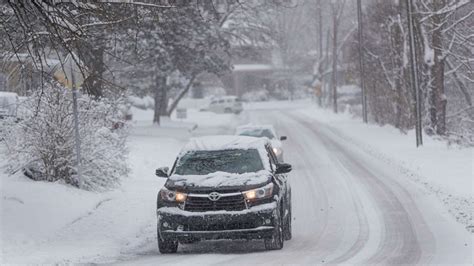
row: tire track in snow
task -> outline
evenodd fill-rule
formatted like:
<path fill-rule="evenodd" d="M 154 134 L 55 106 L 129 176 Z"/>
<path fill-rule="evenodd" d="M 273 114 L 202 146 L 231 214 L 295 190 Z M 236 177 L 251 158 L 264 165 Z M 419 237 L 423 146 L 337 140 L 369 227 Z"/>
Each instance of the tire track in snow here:
<path fill-rule="evenodd" d="M 317 136 L 324 140 L 327 146 L 339 150 L 338 157 L 340 161 L 348 170 L 353 172 L 353 177 L 357 178 L 366 186 L 377 202 L 378 206 L 378 211 L 382 214 L 385 228 L 382 240 L 376 252 L 371 257 L 364 261 L 364 263 L 379 263 L 398 264 L 403 263 L 411 264 L 420 262 L 423 250 L 420 243 L 419 238 L 434 240 L 433 239 L 429 230 L 409 193 L 400 185 L 382 173 L 374 173 L 374 169 L 369 169 L 359 157 L 348 148 L 342 145 L 341 139 L 337 138 L 338 142 L 332 133 L 326 130 L 324 125 L 314 121 L 310 123 L 296 116 L 291 116 L 303 124 L 312 129 Z M 435 247 L 428 242 L 424 241 L 424 248 L 427 249 L 426 253 L 430 254 Z M 342 262 L 337 259 L 336 262 Z"/>

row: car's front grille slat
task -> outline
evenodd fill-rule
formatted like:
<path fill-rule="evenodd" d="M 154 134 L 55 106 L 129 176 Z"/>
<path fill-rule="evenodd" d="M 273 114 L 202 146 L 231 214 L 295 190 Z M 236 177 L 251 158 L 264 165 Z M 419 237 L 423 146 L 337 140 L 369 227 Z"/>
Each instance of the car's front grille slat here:
<path fill-rule="evenodd" d="M 242 194 L 237 194 L 233 193 L 232 195 L 228 195 L 222 194 L 218 200 L 214 201 L 211 200 L 207 197 L 203 197 L 202 194 L 198 196 L 194 195 L 189 195 L 186 201 L 185 210 L 199 212 L 224 210 L 231 211 L 243 210 L 247 208 L 245 202 L 244 198 Z"/>

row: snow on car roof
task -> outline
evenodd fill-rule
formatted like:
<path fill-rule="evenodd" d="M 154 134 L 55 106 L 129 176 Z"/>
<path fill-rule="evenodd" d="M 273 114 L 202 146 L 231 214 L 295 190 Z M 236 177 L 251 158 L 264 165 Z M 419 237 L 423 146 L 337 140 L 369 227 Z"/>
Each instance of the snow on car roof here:
<path fill-rule="evenodd" d="M 216 150 L 239 149 L 256 149 L 260 150 L 265 148 L 265 145 L 270 142 L 266 139 L 245 136 L 225 135 L 217 135 L 215 136 L 206 136 L 194 138 L 191 138 L 189 142 L 183 147 L 180 154 L 182 154 L 190 151 L 209 150 Z"/>
<path fill-rule="evenodd" d="M 257 129 L 263 128 L 261 129 L 265 128 L 272 129 L 274 128 L 273 125 L 269 124 L 249 124 L 245 125 L 242 125 L 237 127 L 238 129 L 242 128 L 242 129 L 246 128 L 244 129 L 248 129 L 259 128 Z"/>
<path fill-rule="evenodd" d="M 240 97 L 233 95 L 226 95 L 222 96 L 219 96 L 210 98 L 213 100 L 228 99 L 237 99 Z"/>
<path fill-rule="evenodd" d="M 237 127 L 236 130 L 236 134 L 238 134 L 248 130 L 257 129 L 267 129 L 271 130 L 275 135 L 275 130 L 273 126 L 274 125 L 268 124 L 257 125 L 253 124 L 248 124 L 246 125 L 242 125 Z"/>

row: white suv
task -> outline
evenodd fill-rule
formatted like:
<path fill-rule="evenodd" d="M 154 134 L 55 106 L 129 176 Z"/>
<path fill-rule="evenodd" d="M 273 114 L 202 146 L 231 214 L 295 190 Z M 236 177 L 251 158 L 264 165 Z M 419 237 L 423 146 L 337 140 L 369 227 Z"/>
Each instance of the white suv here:
<path fill-rule="evenodd" d="M 274 154 L 276 155 L 279 162 L 283 162 L 283 156 L 282 141 L 284 141 L 288 138 L 285 136 L 281 136 L 278 139 L 274 127 L 271 125 L 254 125 L 251 124 L 240 126 L 236 128 L 236 135 L 244 136 L 248 136 L 261 138 L 263 137 L 268 138 L 271 142 L 273 149 Z"/>
<path fill-rule="evenodd" d="M 219 113 L 232 113 L 239 114 L 243 109 L 242 103 L 238 97 L 236 96 L 224 96 L 222 97 L 216 98 L 214 99 L 210 102 L 208 110 L 212 112 Z"/>

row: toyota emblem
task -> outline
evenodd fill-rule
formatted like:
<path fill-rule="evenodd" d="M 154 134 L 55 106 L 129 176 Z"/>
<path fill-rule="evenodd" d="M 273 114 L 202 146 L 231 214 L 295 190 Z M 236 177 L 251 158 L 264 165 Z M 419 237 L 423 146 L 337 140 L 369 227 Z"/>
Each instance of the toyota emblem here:
<path fill-rule="evenodd" d="M 212 201 L 216 201 L 220 199 L 221 198 L 221 194 L 220 194 L 217 192 L 211 192 L 208 196 L 208 198 Z"/>

